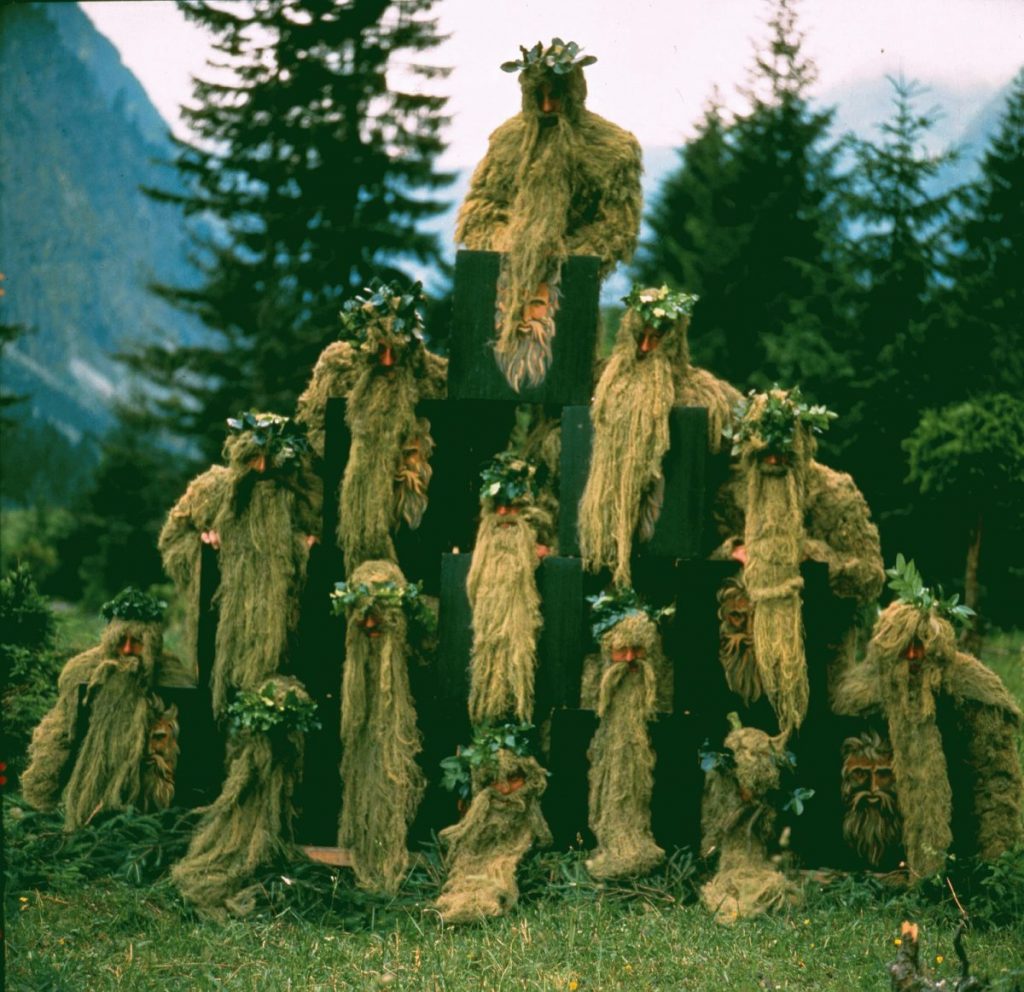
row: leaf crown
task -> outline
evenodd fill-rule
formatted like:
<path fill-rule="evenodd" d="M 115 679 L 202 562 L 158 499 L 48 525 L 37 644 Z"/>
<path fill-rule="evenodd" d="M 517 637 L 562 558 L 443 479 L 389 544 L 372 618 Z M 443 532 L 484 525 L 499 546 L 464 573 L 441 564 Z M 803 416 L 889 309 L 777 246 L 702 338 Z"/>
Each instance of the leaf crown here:
<path fill-rule="evenodd" d="M 246 411 L 241 413 L 235 418 L 228 418 L 226 422 L 230 433 L 236 434 L 249 433 L 254 444 L 261 449 L 266 449 L 267 454 L 275 454 L 286 460 L 294 458 L 309 451 L 310 447 L 303 427 L 288 417 L 266 412 Z"/>
<path fill-rule="evenodd" d="M 591 630 L 595 641 L 599 641 L 602 635 L 633 613 L 644 614 L 656 623 L 675 614 L 675 605 L 670 605 L 659 608 L 655 608 L 643 602 L 637 593 L 631 587 L 602 592 L 585 598 L 591 605 Z"/>
<path fill-rule="evenodd" d="M 539 66 L 551 71 L 558 75 L 565 75 L 578 67 L 582 69 L 596 62 L 597 58 L 591 55 L 583 56 L 581 47 L 573 41 L 565 42 L 556 36 L 546 48 L 540 40 L 530 49 L 520 46 L 521 57 L 517 60 L 504 62 L 500 67 L 503 72 L 516 72 Z"/>
<path fill-rule="evenodd" d="M 907 561 L 902 554 L 898 552 L 894 568 L 886 569 L 886 574 L 890 579 L 888 586 L 896 595 L 898 601 L 916 607 L 923 615 L 933 611 L 957 627 L 967 626 L 975 615 L 975 611 L 966 605 L 959 603 L 959 595 L 955 594 L 950 597 L 943 597 L 941 586 L 934 592 L 924 585 L 922 577 L 913 560 Z"/>
<path fill-rule="evenodd" d="M 401 609 L 411 622 L 418 623 L 427 633 L 437 630 L 437 618 L 434 612 L 422 597 L 422 582 L 401 585 L 390 579 L 380 582 L 352 584 L 338 581 L 330 595 L 333 614 L 349 613 L 351 619 L 361 620 L 375 607 Z"/>
<path fill-rule="evenodd" d="M 481 503 L 488 500 L 498 503 L 509 504 L 523 500 L 532 501 L 536 498 L 537 484 L 537 466 L 513 452 L 506 451 L 499 454 L 488 463 L 481 472 L 482 483 L 479 494 Z"/>
<path fill-rule="evenodd" d="M 269 680 L 257 691 L 241 690 L 228 707 L 229 730 L 232 734 L 244 731 L 266 733 L 279 728 L 288 732 L 307 733 L 322 727 L 316 717 L 316 704 L 311 698 L 300 696 L 293 688 L 280 695 L 274 682 Z"/>
<path fill-rule="evenodd" d="M 422 343 L 424 323 L 420 309 L 427 301 L 421 283 L 417 281 L 404 293 L 398 282 L 384 282 L 375 277 L 358 295 L 344 303 L 340 312 L 341 331 L 338 338 L 351 341 L 358 347 L 366 343 L 370 325 L 386 318 L 391 318 L 390 328 L 393 334 L 407 337 L 411 341 Z"/>
<path fill-rule="evenodd" d="M 120 592 L 111 600 L 102 605 L 101 614 L 108 622 L 114 619 L 133 620 L 144 622 L 161 622 L 168 604 L 130 585 Z"/>
<path fill-rule="evenodd" d="M 507 750 L 520 757 L 530 756 L 533 750 L 532 743 L 533 725 L 528 723 L 518 724 L 507 722 L 497 725 L 485 725 L 475 728 L 473 739 L 469 745 L 459 747 L 456 754 L 443 759 L 440 763 L 443 773 L 442 786 L 447 790 L 456 792 L 462 799 L 469 799 L 472 789 L 472 773 L 478 769 L 483 780 L 497 773 L 499 751 Z"/>
<path fill-rule="evenodd" d="M 622 298 L 622 302 L 640 316 L 645 326 L 664 331 L 670 330 L 681 318 L 691 316 L 695 305 L 699 301 L 699 296 L 682 291 L 672 290 L 664 284 L 659 288 L 645 288 L 638 284 L 634 284 L 628 295 Z"/>
<path fill-rule="evenodd" d="M 766 394 L 752 390 L 736 404 L 732 426 L 725 429 L 724 436 L 732 440 L 732 456 L 739 455 L 743 443 L 758 436 L 767 450 L 780 453 L 789 453 L 794 447 L 797 424 L 801 425 L 812 434 L 822 434 L 838 415 L 821 404 L 809 405 L 802 396 L 799 385 L 784 391 L 776 384 Z M 763 395 L 763 404 L 758 402 Z"/>

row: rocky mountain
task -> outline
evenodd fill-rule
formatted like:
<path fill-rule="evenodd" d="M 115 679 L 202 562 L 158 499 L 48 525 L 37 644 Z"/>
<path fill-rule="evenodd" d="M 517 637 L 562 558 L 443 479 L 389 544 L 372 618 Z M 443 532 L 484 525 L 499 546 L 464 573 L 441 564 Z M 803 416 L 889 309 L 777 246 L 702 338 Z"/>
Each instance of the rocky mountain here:
<path fill-rule="evenodd" d="M 0 322 L 27 329 L 3 353 L 2 380 L 4 391 L 29 396 L 27 402 L 11 409 L 12 415 L 53 423 L 70 441 L 104 432 L 111 422 L 111 403 L 128 386 L 113 354 L 134 339 L 159 335 L 174 341 L 196 338 L 202 328 L 148 291 L 151 281 L 189 284 L 197 279 L 188 259 L 184 225 L 178 208 L 152 201 L 139 189 L 144 185 L 173 188 L 177 174 L 163 164 L 174 154 L 168 128 L 110 42 L 98 32 L 76 4 L 9 4 L 0 9 L 0 86 L 7 110 L 0 136 L 0 268 L 5 276 Z"/>

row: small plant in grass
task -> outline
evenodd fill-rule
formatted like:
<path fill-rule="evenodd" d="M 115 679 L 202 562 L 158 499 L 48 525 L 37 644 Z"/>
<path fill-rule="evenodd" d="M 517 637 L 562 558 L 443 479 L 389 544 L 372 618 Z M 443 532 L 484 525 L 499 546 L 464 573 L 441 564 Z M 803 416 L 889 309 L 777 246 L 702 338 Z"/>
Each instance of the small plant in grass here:
<path fill-rule="evenodd" d="M 455 794 L 464 801 L 471 798 L 474 773 L 479 782 L 491 783 L 498 773 L 498 751 L 507 750 L 519 756 L 529 756 L 532 752 L 531 737 L 534 727 L 530 724 L 505 723 L 495 726 L 484 726 L 477 729 L 470 744 L 458 748 L 456 754 L 442 760 L 441 765 L 443 772 L 442 786 Z"/>

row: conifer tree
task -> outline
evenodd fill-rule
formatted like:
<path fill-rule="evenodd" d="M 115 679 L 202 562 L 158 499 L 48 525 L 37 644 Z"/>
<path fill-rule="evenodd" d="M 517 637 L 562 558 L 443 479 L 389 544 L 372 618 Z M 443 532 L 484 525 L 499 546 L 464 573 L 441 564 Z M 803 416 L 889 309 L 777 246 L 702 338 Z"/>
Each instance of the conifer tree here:
<path fill-rule="evenodd" d="M 440 39 L 429 13 L 434 0 L 258 0 L 240 5 L 195 0 L 181 6 L 187 16 L 211 32 L 225 63 L 235 70 L 232 81 L 197 80 L 186 118 L 197 139 L 178 143 L 177 167 L 188 192 L 149 191 L 156 197 L 181 203 L 193 223 L 202 278 L 199 287 L 159 286 L 159 291 L 177 305 L 200 316 L 213 333 L 211 344 L 186 348 L 155 347 L 129 357 L 129 363 L 172 390 L 157 401 L 163 423 L 180 435 L 199 440 L 209 458 L 219 452 L 225 418 L 246 407 L 290 411 L 320 350 L 334 337 L 340 302 L 375 276 L 394 279 L 413 263 L 430 265 L 440 258 L 436 236 L 419 231 L 417 223 L 445 208 L 431 194 L 449 180 L 434 167 L 442 145 L 444 97 L 421 92 L 422 84 L 447 73 L 417 60 Z"/>

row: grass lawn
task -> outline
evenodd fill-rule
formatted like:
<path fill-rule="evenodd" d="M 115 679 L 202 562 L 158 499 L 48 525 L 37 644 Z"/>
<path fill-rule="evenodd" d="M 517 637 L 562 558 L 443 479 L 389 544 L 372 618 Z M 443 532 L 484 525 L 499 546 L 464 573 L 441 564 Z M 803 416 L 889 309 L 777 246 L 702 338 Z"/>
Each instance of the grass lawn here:
<path fill-rule="evenodd" d="M 955 979 L 960 971 L 951 941 L 959 910 L 942 883 L 911 894 L 886 891 L 874 881 L 807 879 L 802 907 L 728 928 L 715 924 L 693 897 L 700 880 L 685 856 L 641 884 L 605 888 L 588 880 L 579 854 L 541 854 L 530 859 L 521 872 L 522 902 L 505 918 L 464 929 L 444 928 L 427 906 L 441 884 L 436 855 L 416 870 L 395 901 L 370 900 L 325 870 L 286 883 L 276 874 L 265 914 L 254 920 L 221 924 L 199 921 L 181 902 L 165 876 L 166 864 L 180 853 L 185 835 L 161 835 L 172 817 L 137 817 L 106 829 L 101 825 L 62 840 L 57 818 L 31 813 L 10 801 L 5 807 L 9 883 L 5 892 L 7 988 L 14 992 L 148 990 L 156 992 L 318 990 L 631 990 L 885 992 L 901 919 L 914 919 L 922 927 L 922 956 L 936 978 Z M 956 887 L 976 925 L 966 942 L 974 974 L 991 978 L 993 992 L 1024 992 L 1024 851 L 1003 860 L 985 883 Z M 1024 698 L 1023 634 L 990 637 L 982 654 L 1019 698 Z M 62 630 L 67 643 L 91 639 L 91 627 Z"/>

